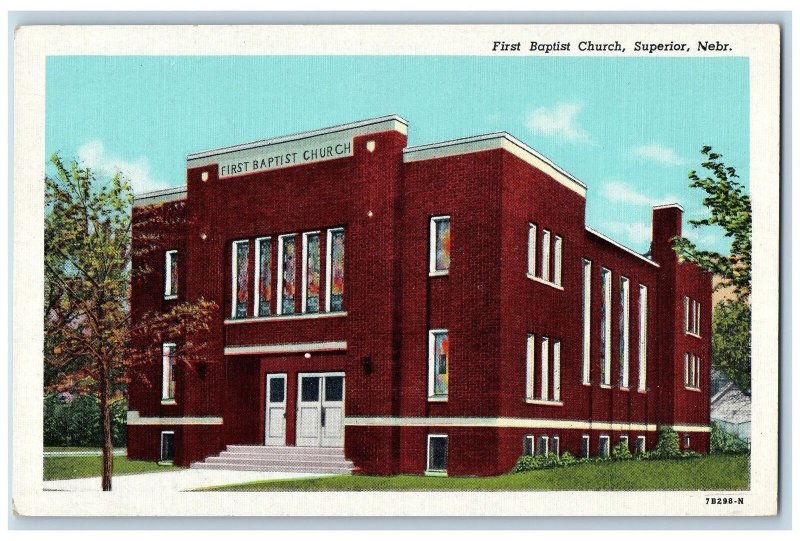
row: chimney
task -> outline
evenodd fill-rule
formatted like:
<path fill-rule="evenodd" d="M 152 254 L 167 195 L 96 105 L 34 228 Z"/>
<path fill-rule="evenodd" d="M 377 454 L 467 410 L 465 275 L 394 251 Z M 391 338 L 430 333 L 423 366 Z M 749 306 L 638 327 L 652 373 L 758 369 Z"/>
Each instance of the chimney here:
<path fill-rule="evenodd" d="M 653 206 L 651 255 L 654 261 L 663 264 L 677 261 L 676 255 L 672 247 L 672 238 L 682 235 L 682 218 L 684 210 L 678 203 L 672 204 Z"/>

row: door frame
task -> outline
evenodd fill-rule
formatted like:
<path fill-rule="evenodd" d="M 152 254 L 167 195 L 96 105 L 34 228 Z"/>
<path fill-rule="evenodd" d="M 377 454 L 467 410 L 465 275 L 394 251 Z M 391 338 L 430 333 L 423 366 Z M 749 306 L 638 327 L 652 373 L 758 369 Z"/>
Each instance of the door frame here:
<path fill-rule="evenodd" d="M 344 414 L 346 387 L 346 375 L 344 371 L 330 372 L 297 372 L 297 397 L 295 411 L 295 428 L 296 434 L 299 430 L 300 422 L 300 417 L 301 396 L 302 390 L 301 379 L 307 376 L 324 378 L 328 376 L 341 376 L 343 379 L 343 385 L 342 408 Z M 324 399 L 324 382 L 320 387 L 319 406 L 321 410 Z M 319 444 L 315 447 L 322 447 L 322 432 L 320 426 L 319 437 Z M 295 444 L 297 447 L 297 433 L 295 436 Z"/>
<path fill-rule="evenodd" d="M 265 375 L 265 391 L 264 395 L 265 399 L 263 410 L 264 412 L 264 434 L 263 441 L 265 446 L 285 446 L 287 433 L 286 428 L 286 411 L 288 404 L 288 380 L 287 373 L 283 372 L 267 372 Z M 269 431 L 269 417 L 270 391 L 269 380 L 273 378 L 282 378 L 284 381 L 284 395 L 283 406 L 284 410 L 283 425 L 283 443 L 268 443 Z"/>

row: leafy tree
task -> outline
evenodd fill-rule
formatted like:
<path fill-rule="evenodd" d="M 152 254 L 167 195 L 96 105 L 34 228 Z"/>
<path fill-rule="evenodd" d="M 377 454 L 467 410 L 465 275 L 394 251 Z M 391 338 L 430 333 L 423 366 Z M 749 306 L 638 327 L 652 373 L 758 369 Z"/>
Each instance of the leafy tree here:
<path fill-rule="evenodd" d="M 681 456 L 679 441 L 679 436 L 675 430 L 668 426 L 665 426 L 660 428 L 658 440 L 650 455 L 653 458 L 677 458 Z"/>
<path fill-rule="evenodd" d="M 749 304 L 731 300 L 722 300 L 714 307 L 712 342 L 712 363 L 720 370 L 746 395 L 750 395 L 751 385 L 751 308 Z"/>
<path fill-rule="evenodd" d="M 725 236 L 731 238 L 730 255 L 724 255 L 717 252 L 698 249 L 689 239 L 682 237 L 674 239 L 674 247 L 680 256 L 695 263 L 722 278 L 719 287 L 731 287 L 740 302 L 749 302 L 751 286 L 752 213 L 750 196 L 746 194 L 734 167 L 726 166 L 721 159 L 723 155 L 713 152 L 711 146 L 704 146 L 701 152 L 707 159 L 701 163 L 702 167 L 710 172 L 709 176 L 702 177 L 694 170 L 689 173 L 690 187 L 703 189 L 707 194 L 702 203 L 710 210 L 710 217 L 688 221 L 693 227 L 718 225 L 723 229 Z"/>
<path fill-rule="evenodd" d="M 99 440 L 102 450 L 102 489 L 111 490 L 112 462 L 112 405 L 123 400 L 128 367 L 155 359 L 163 336 L 199 337 L 207 330 L 214 304 L 203 299 L 181 303 L 165 314 L 146 314 L 137 320 L 136 327 L 131 324 L 129 298 L 131 276 L 149 269 L 131 269 L 131 220 L 132 193 L 129 181 L 119 172 L 110 179 L 98 179 L 93 171 L 73 161 L 68 168 L 56 153 L 50 159 L 56 174 L 45 177 L 45 260 L 44 330 L 45 392 L 68 391 L 74 395 L 93 394 L 99 401 Z M 202 353 L 202 340 L 185 340 L 178 358 L 189 359 Z M 142 239 L 141 250 L 156 250 L 157 238 Z"/>

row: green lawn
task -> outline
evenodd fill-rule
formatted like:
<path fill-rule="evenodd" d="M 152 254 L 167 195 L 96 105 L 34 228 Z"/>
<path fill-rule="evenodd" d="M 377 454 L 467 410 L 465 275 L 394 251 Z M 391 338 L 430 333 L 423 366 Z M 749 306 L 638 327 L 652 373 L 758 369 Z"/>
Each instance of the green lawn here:
<path fill-rule="evenodd" d="M 100 476 L 101 468 L 101 458 L 97 456 L 81 456 L 55 457 L 44 457 L 44 480 L 69 479 Z M 161 466 L 154 462 L 130 460 L 123 456 L 114 456 L 114 464 L 113 475 L 127 475 L 179 469 L 173 466 Z"/>
<path fill-rule="evenodd" d="M 492 477 L 430 477 L 413 475 L 379 476 L 360 475 L 291 480 L 267 481 L 209 488 L 205 490 L 236 491 L 368 491 L 383 490 L 398 491 L 435 490 L 446 491 L 481 490 L 485 491 L 500 490 L 746 490 L 749 485 L 749 456 L 721 456 L 717 455 L 677 460 L 616 461 L 580 464 L 561 468 L 520 473 L 513 473 Z"/>
<path fill-rule="evenodd" d="M 88 451 L 99 452 L 101 448 L 97 447 L 73 447 L 67 446 L 63 447 L 53 446 L 46 446 L 43 448 L 45 452 L 65 452 L 84 451 Z M 113 450 L 117 450 L 116 446 Z"/>

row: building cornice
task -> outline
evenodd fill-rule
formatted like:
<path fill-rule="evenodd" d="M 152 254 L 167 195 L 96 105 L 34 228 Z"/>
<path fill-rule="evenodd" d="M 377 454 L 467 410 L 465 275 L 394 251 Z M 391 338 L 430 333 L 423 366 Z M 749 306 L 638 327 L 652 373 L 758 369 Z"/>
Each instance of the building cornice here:
<path fill-rule="evenodd" d="M 145 192 L 134 195 L 133 205 L 137 207 L 146 206 L 163 203 L 182 200 L 186 199 L 187 190 L 185 186 L 178 187 Z"/>
<path fill-rule="evenodd" d="M 638 258 L 643 261 L 652 265 L 658 268 L 661 266 L 658 263 L 631 249 L 625 246 L 588 226 L 584 227 L 587 232 L 596 236 L 603 240 L 612 244 L 618 248 Z"/>

